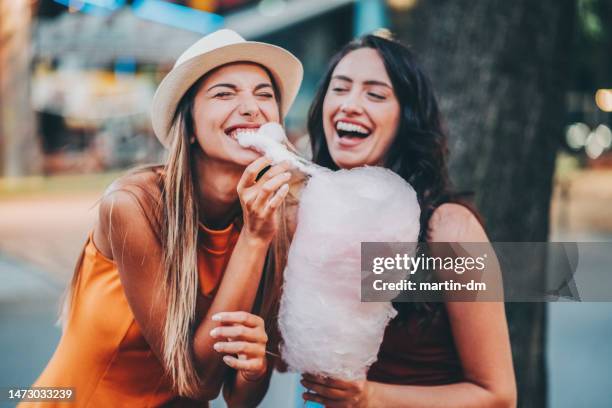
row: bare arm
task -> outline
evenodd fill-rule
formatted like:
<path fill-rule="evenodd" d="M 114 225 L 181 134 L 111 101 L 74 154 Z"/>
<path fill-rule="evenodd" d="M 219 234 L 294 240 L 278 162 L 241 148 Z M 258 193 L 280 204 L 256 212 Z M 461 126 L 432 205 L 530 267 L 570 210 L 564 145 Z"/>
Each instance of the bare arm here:
<path fill-rule="evenodd" d="M 100 203 L 100 221 L 94 233 L 94 239 L 101 250 L 106 247 L 110 249 L 110 256 L 117 264 L 121 281 L 127 300 L 144 337 L 159 361 L 163 363 L 163 339 L 164 327 L 167 311 L 167 297 L 160 288 L 164 273 L 161 244 L 156 234 L 150 225 L 139 200 L 131 191 L 117 190 L 106 195 Z M 223 364 L 215 364 L 216 353 L 210 353 L 205 357 L 199 354 L 200 360 L 196 362 L 198 367 L 209 374 L 214 371 L 218 376 L 223 376 Z M 197 398 L 204 400 L 212 399 L 220 392 L 212 376 L 204 376 L 203 388 Z"/>
<path fill-rule="evenodd" d="M 154 353 L 162 361 L 163 331 L 167 310 L 167 299 L 158 289 L 163 277 L 163 259 L 161 243 L 145 215 L 146 211 L 135 193 L 119 189 L 106 195 L 101 202 L 99 221 L 94 234 L 94 239 L 101 250 L 110 252 L 110 256 L 117 263 L 121 280 L 127 299 L 144 336 Z M 243 228 L 233 252 L 216 295 L 201 321 L 197 322 L 193 343 L 195 366 L 204 384 L 198 398 L 204 400 L 214 399 L 218 394 L 228 371 L 228 363 L 223 354 L 212 347 L 218 340 L 209 333 L 222 322 L 212 320 L 212 316 L 218 312 L 237 311 L 251 311 L 259 283 L 270 238 L 274 231 L 274 225 L 270 225 L 270 213 L 254 215 L 249 228 Z M 242 334 L 233 337 L 237 340 L 249 341 L 252 335 L 258 335 L 260 340 L 268 340 L 261 337 L 261 330 L 246 328 Z M 251 358 L 249 367 L 238 367 L 238 369 L 258 373 L 267 370 L 266 364 L 256 364 Z M 268 197 L 279 188 L 264 192 Z M 271 176 L 258 185 L 258 189 L 262 189 L 262 184 L 270 180 Z M 278 187 L 282 184 L 278 180 L 280 171 L 276 171 Z M 281 193 L 277 200 L 284 198 Z"/>
<path fill-rule="evenodd" d="M 455 342 L 464 371 L 465 381 L 448 385 L 432 386 L 394 385 L 369 381 L 347 382 L 339 380 L 314 377 L 305 375 L 302 383 L 314 392 L 314 395 L 304 394 L 306 399 L 321 402 L 327 407 L 396 407 L 427 408 L 448 407 L 452 408 L 511 407 L 516 406 L 516 388 L 504 304 L 500 302 L 447 302 L 446 306 Z M 431 218 L 430 241 L 437 242 L 488 242 L 486 234 L 472 213 L 465 207 L 454 204 L 446 204 L 439 207 Z"/>
<path fill-rule="evenodd" d="M 248 300 L 248 307 L 228 309 L 214 315 L 222 325 L 209 334 L 204 329 L 204 340 L 213 338 L 215 350 L 225 355 L 222 360 L 233 369 L 226 378 L 224 389 L 224 398 L 230 407 L 243 407 L 256 406 L 261 400 L 267 390 L 273 365 L 269 363 L 266 348 L 268 338 L 262 317 L 243 312 L 227 313 L 236 310 L 248 311 L 252 309 L 257 289 L 255 284 Z M 238 184 L 237 188 L 244 214 L 244 225 L 239 241 L 242 236 L 255 244 L 259 243 L 264 248 L 257 262 L 257 283 L 260 282 L 266 253 L 271 241 L 279 228 L 278 211 L 287 194 L 289 177 L 287 162 L 272 167 L 255 183 L 255 177 L 269 162 L 266 158 L 262 158 L 249 165 Z M 243 263 L 240 259 L 235 267 L 237 272 L 252 276 L 255 272 L 245 272 Z M 228 282 L 234 283 L 244 281 L 239 277 Z M 244 296 L 239 301 L 245 302 Z M 230 263 L 235 259 L 231 256 Z"/>

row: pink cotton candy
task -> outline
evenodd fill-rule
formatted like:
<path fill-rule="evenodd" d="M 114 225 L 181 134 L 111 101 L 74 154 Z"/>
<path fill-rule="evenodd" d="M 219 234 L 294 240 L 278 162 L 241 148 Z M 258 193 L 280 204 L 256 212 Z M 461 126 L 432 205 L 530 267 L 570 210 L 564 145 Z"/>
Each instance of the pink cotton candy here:
<path fill-rule="evenodd" d="M 379 167 L 363 167 L 350 170 L 330 171 L 296 157 L 297 161 L 310 177 L 301 193 L 295 234 L 289 251 L 279 314 L 279 325 L 283 341 L 281 345 L 282 357 L 292 371 L 352 380 L 365 379 L 368 367 L 375 362 L 387 323 L 397 314 L 390 302 L 361 302 L 361 260 L 360 256 L 361 242 L 369 241 L 398 242 L 414 242 L 418 239 L 420 210 L 414 189 L 402 178 L 390 170 Z M 269 151 L 278 155 L 279 142 L 273 142 Z M 267 155 L 265 145 L 260 151 Z M 266 137 L 264 131 L 257 136 Z"/>

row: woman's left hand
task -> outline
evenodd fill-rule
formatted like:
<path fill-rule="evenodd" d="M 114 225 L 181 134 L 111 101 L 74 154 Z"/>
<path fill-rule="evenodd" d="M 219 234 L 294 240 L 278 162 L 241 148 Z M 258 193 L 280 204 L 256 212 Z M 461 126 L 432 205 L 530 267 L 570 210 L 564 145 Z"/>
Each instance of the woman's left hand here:
<path fill-rule="evenodd" d="M 368 407 L 369 403 L 370 383 L 366 380 L 348 381 L 318 376 L 307 374 L 303 374 L 301 384 L 309 391 L 303 394 L 304 401 L 312 401 L 323 405 L 327 408 L 343 408 L 347 407 L 356 408 Z"/>
<path fill-rule="evenodd" d="M 218 352 L 224 354 L 223 361 L 229 366 L 240 372 L 248 380 L 255 381 L 262 377 L 267 371 L 266 345 L 268 340 L 263 319 L 259 316 L 243 311 L 235 312 L 222 312 L 214 315 L 211 320 L 220 322 L 221 326 L 217 327 L 211 331 L 210 335 L 219 341 L 214 344 L 214 349 Z"/>

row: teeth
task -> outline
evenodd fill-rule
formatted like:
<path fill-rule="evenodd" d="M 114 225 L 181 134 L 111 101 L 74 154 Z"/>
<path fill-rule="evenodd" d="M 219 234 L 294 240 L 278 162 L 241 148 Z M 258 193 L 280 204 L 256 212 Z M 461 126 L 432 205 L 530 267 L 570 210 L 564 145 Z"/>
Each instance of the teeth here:
<path fill-rule="evenodd" d="M 345 131 L 350 132 L 355 132 L 367 135 L 368 134 L 370 133 L 365 127 L 358 125 L 350 123 L 339 121 L 336 126 L 337 130 Z"/>
<path fill-rule="evenodd" d="M 258 129 L 253 129 L 240 128 L 233 130 L 230 134 L 231 137 L 235 139 L 240 135 L 253 135 L 257 133 Z"/>

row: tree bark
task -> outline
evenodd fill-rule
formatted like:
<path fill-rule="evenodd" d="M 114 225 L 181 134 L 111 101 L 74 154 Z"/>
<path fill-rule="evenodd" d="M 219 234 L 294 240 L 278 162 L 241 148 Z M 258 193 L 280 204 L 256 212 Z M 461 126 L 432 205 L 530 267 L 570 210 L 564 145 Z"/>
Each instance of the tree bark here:
<path fill-rule="evenodd" d="M 41 152 L 39 140 L 36 136 L 36 128 L 35 119 L 30 100 L 30 50 L 31 6 L 29 1 L 20 1 L 0 0 L 0 176 L 14 177 L 37 173 L 41 166 Z"/>
<path fill-rule="evenodd" d="M 450 173 L 456 189 L 474 191 L 476 204 L 484 218 L 491 241 L 547 241 L 549 229 L 549 209 L 556 151 L 563 134 L 569 54 L 575 14 L 575 0 L 524 0 L 508 1 L 428 0 L 419 2 L 413 10 L 391 13 L 396 33 L 403 42 L 413 47 L 431 78 L 441 104 L 449 132 Z M 546 303 L 507 303 L 507 309 L 519 397 L 519 407 L 545 407 L 547 396 L 545 357 Z M 538 286 L 545 277 L 545 259 L 526 259 L 532 272 L 535 264 L 542 273 L 528 274 L 520 278 Z"/>

